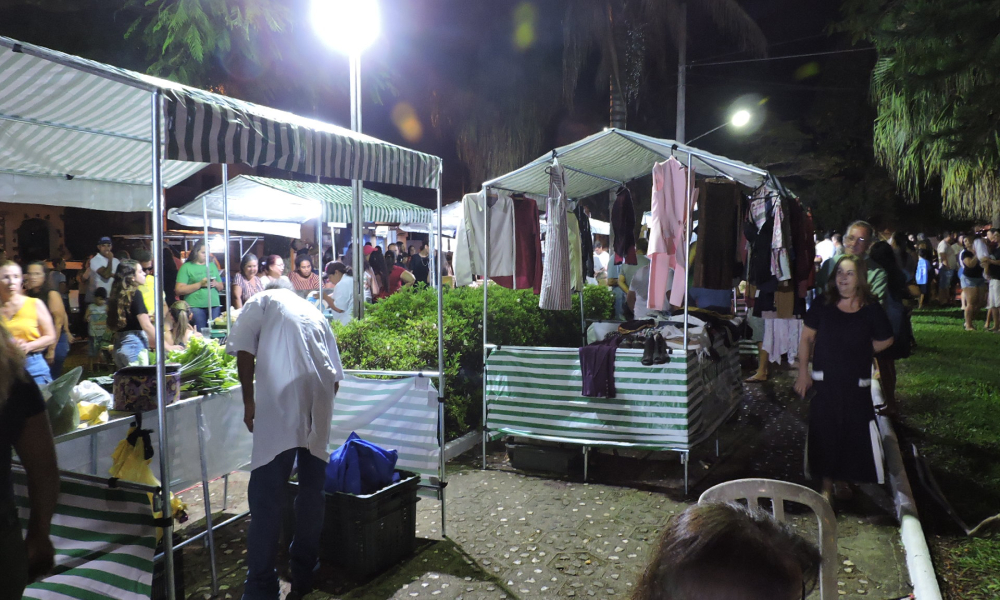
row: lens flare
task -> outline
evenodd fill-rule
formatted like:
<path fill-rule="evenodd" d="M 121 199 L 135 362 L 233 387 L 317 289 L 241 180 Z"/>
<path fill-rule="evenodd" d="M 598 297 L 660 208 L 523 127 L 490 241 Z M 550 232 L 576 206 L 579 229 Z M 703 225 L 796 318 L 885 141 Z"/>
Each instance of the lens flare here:
<path fill-rule="evenodd" d="M 512 44 L 519 50 L 523 51 L 529 49 L 534 43 L 536 39 L 536 31 L 538 12 L 536 7 L 532 3 L 526 2 L 522 2 L 515 9 L 513 13 L 514 30 Z"/>
<path fill-rule="evenodd" d="M 399 131 L 402 136 L 407 142 L 414 143 L 420 140 L 423 134 L 423 127 L 419 119 L 413 106 L 405 102 L 399 102 L 393 108 L 390 115 L 392 121 Z"/>

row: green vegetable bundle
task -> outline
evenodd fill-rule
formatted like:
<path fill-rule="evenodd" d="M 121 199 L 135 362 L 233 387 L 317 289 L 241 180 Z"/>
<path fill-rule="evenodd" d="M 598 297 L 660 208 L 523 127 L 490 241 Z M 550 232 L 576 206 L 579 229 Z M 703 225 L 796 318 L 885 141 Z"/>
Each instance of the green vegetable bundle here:
<path fill-rule="evenodd" d="M 229 389 L 239 385 L 235 357 L 229 356 L 218 342 L 198 337 L 192 337 L 183 351 L 173 351 L 168 354 L 168 362 L 180 364 L 181 392 L 188 395 L 207 394 Z"/>

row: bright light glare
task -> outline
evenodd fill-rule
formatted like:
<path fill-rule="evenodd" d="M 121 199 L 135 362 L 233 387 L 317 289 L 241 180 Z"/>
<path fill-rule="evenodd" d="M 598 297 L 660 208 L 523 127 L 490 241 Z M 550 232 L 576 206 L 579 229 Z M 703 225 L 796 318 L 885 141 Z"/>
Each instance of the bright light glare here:
<path fill-rule="evenodd" d="M 325 44 L 345 54 L 360 53 L 370 46 L 380 34 L 380 12 L 378 4 L 375 0 L 312 0 L 311 18 L 316 33 Z"/>
<path fill-rule="evenodd" d="M 225 251 L 225 243 L 221 235 L 217 235 L 209 239 L 209 248 L 211 253 L 221 253 Z"/>
<path fill-rule="evenodd" d="M 739 110 L 732 115 L 731 120 L 732 125 L 738 128 L 742 127 L 746 125 L 750 122 L 751 118 L 751 113 L 746 110 Z"/>

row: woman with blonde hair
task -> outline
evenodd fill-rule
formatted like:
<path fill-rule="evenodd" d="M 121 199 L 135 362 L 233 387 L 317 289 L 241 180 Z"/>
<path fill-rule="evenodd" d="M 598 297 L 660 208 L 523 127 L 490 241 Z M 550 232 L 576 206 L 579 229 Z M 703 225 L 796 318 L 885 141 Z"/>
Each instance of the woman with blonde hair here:
<path fill-rule="evenodd" d="M 844 482 L 884 482 L 883 460 L 871 394 L 871 375 L 873 356 L 893 344 L 892 328 L 883 308 L 869 287 L 865 259 L 847 253 L 834 259 L 833 274 L 827 285 L 824 302 L 816 302 L 805 315 L 799 347 L 799 374 L 793 389 L 803 397 L 814 387 L 816 392 L 810 403 L 807 455 L 808 476 L 821 479 L 823 496 L 832 504 L 835 491 L 840 498 L 850 497 L 850 489 Z"/>
<path fill-rule="evenodd" d="M 145 283 L 145 272 L 137 261 L 126 259 L 119 264 L 107 307 L 107 328 L 114 333 L 114 358 L 116 369 L 125 367 L 137 360 L 141 352 L 155 346 L 156 340 L 156 333 L 139 287 Z"/>
<path fill-rule="evenodd" d="M 189 305 L 184 301 L 178 301 L 171 305 L 169 310 L 173 325 L 169 328 L 166 328 L 164 334 L 164 341 L 167 348 L 174 349 L 180 349 L 186 347 L 190 339 L 194 336 L 201 337 L 191 322 L 191 311 Z"/>
<path fill-rule="evenodd" d="M 51 571 L 54 563 L 54 551 L 50 536 L 50 527 L 59 491 L 59 477 L 52 433 L 43 398 L 37 386 L 26 373 L 24 355 L 20 349 L 21 345 L 4 326 L 0 326 L 0 563 L 3 575 L 0 579 L 0 598 L 21 598 L 24 587 L 30 581 Z M 27 477 L 28 502 L 30 511 L 27 523 L 27 535 L 23 536 L 12 491 L 11 461 L 12 450 L 16 451 Z"/>
<path fill-rule="evenodd" d="M 51 315 L 43 300 L 29 297 L 23 294 L 23 274 L 20 266 L 12 261 L 8 261 L 0 265 L 0 302 L 2 302 L 2 321 L 9 331 L 16 344 L 25 355 L 25 369 L 38 385 L 43 385 L 52 381 L 50 368 L 45 358 L 45 351 L 57 342 L 56 332 Z"/>

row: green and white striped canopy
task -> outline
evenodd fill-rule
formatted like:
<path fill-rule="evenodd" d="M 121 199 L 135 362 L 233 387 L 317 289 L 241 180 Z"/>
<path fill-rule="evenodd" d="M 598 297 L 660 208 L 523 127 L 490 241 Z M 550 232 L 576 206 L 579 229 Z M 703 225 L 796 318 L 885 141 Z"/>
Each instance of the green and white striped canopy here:
<path fill-rule="evenodd" d="M 253 166 L 266 165 L 311 176 L 333 177 L 436 189 L 440 181 L 441 159 L 407 149 L 336 126 L 25 43 L 0 36 L 0 199 L 15 202 L 36 202 L 113 210 L 148 210 L 152 177 L 151 126 L 153 94 L 162 93 L 164 117 L 162 178 L 165 186 L 174 185 L 209 163 L 241 163 Z M 48 180 L 39 193 L 39 178 Z"/>
<path fill-rule="evenodd" d="M 231 230 L 282 235 L 296 238 L 300 236 L 300 224 L 320 216 L 326 222 L 351 222 L 351 187 L 275 179 L 241 174 L 228 182 L 229 225 Z M 410 222 L 429 223 L 433 221 L 433 211 L 366 188 L 363 192 L 363 214 L 366 223 L 405 223 Z M 200 195 L 193 201 L 178 209 L 170 209 L 167 217 L 183 226 L 203 228 L 206 209 L 210 227 L 222 229 L 223 224 L 222 185 Z"/>
<path fill-rule="evenodd" d="M 695 173 L 702 176 L 731 178 L 749 187 L 756 187 L 771 178 L 767 171 L 742 162 L 720 156 L 667 139 L 659 139 L 623 130 L 611 128 L 547 153 L 523 167 L 485 183 L 487 187 L 544 196 L 548 194 L 549 178 L 547 171 L 554 158 L 558 158 L 560 165 L 565 168 L 567 196 L 571 198 L 582 198 L 615 188 L 619 184 L 650 174 L 654 163 L 662 161 L 673 155 L 685 165 L 690 155 Z"/>

